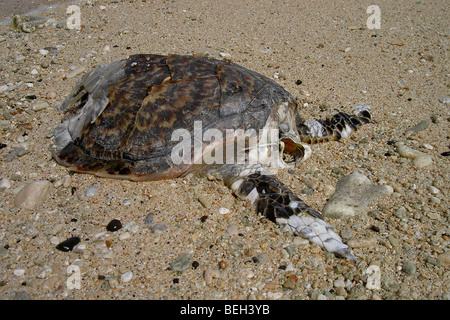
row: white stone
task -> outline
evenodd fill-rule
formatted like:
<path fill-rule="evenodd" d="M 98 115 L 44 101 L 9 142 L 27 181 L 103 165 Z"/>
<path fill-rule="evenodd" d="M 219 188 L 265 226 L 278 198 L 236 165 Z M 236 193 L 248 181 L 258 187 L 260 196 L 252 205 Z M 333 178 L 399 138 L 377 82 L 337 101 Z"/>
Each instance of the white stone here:
<path fill-rule="evenodd" d="M 77 68 L 76 68 L 69 72 L 65 75 L 67 79 L 73 78 L 76 77 L 84 72 L 85 72 L 86 69 L 83 67 L 79 67 Z"/>
<path fill-rule="evenodd" d="M 43 55 L 44 56 L 45 56 L 50 52 L 48 50 L 44 49 L 39 49 L 39 53 Z"/>
<path fill-rule="evenodd" d="M 400 143 L 396 145 L 397 151 L 397 153 L 401 156 L 405 158 L 408 158 L 413 160 L 413 165 L 417 167 L 418 168 L 422 168 L 424 167 L 432 164 L 432 158 L 427 154 L 417 150 L 411 148 L 403 144 Z"/>
<path fill-rule="evenodd" d="M 365 271 L 365 272 L 368 276 L 366 286 L 367 289 L 374 290 L 380 290 L 381 288 L 381 274 L 380 267 L 376 265 L 370 265 Z"/>
<path fill-rule="evenodd" d="M 427 189 L 430 193 L 434 194 L 438 194 L 440 191 L 439 189 L 433 186 L 428 186 Z"/>
<path fill-rule="evenodd" d="M 16 276 L 20 276 L 18 277 L 24 276 L 25 272 L 25 269 L 19 268 L 17 270 L 16 268 L 13 272 L 13 274 Z"/>
<path fill-rule="evenodd" d="M 9 188 L 11 187 L 11 183 L 9 179 L 5 178 L 4 178 L 0 180 L 0 188 L 10 189 Z"/>
<path fill-rule="evenodd" d="M 231 211 L 227 208 L 222 207 L 220 208 L 219 209 L 219 213 L 223 215 L 225 215 L 229 213 Z"/>
<path fill-rule="evenodd" d="M 432 164 L 432 159 L 429 155 L 425 154 L 423 154 L 413 159 L 413 165 L 417 167 L 418 168 L 422 168 L 428 166 Z"/>
<path fill-rule="evenodd" d="M 133 275 L 132 271 L 128 271 L 124 273 L 123 273 L 120 278 L 121 282 L 128 282 L 132 280 L 133 276 Z"/>
<path fill-rule="evenodd" d="M 52 274 L 52 270 L 51 268 L 47 266 L 37 277 L 40 279 L 44 279 L 48 277 Z"/>
<path fill-rule="evenodd" d="M 21 189 L 17 194 L 14 201 L 14 206 L 18 208 L 33 209 L 44 202 L 51 190 L 53 186 L 49 181 L 45 180 L 38 180 L 40 181 L 35 181 L 28 184 Z"/>
<path fill-rule="evenodd" d="M 374 184 L 364 175 L 358 172 L 355 172 L 347 176 L 340 178 L 337 184 L 335 192 L 324 207 L 322 211 L 324 216 L 329 216 L 339 218 L 353 216 L 365 211 L 368 207 L 369 204 L 383 196 L 391 195 L 393 192 L 393 188 L 388 185 L 382 185 Z"/>
<path fill-rule="evenodd" d="M 95 195 L 97 191 L 97 187 L 96 186 L 92 186 L 88 188 L 87 188 L 85 192 L 85 196 L 88 197 L 94 196 Z"/>
<path fill-rule="evenodd" d="M 446 104 L 450 103 L 450 97 L 447 96 L 447 97 L 440 98 L 439 100 L 441 103 Z"/>
<path fill-rule="evenodd" d="M 49 104 L 46 102 L 41 102 L 33 104 L 31 108 L 32 110 L 37 112 L 45 109 L 49 108 Z"/>
<path fill-rule="evenodd" d="M 226 52 L 220 52 L 219 55 L 220 57 L 226 60 L 231 60 L 231 54 Z"/>
<path fill-rule="evenodd" d="M 333 286 L 336 288 L 343 288 L 345 287 L 345 283 L 343 279 L 338 279 L 334 281 Z"/>
<path fill-rule="evenodd" d="M 126 232 L 124 233 L 119 236 L 119 240 L 122 240 L 120 241 L 131 238 L 131 234 L 130 232 Z"/>

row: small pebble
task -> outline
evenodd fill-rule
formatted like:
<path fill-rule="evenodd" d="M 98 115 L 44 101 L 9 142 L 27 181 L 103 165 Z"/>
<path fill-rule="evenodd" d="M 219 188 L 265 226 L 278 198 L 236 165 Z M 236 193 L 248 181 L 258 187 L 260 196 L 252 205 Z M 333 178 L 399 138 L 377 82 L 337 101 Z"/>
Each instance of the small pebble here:
<path fill-rule="evenodd" d="M 36 112 L 41 111 L 45 109 L 49 108 L 49 104 L 46 102 L 39 102 L 41 103 L 36 103 L 32 105 L 31 109 Z"/>
<path fill-rule="evenodd" d="M 343 240 L 349 240 L 353 237 L 353 233 L 351 229 L 351 228 L 346 227 L 341 230 L 340 235 Z"/>
<path fill-rule="evenodd" d="M 290 278 L 286 279 L 286 280 L 283 285 L 283 288 L 293 290 L 296 286 L 296 281 L 294 279 Z"/>
<path fill-rule="evenodd" d="M 188 253 L 182 253 L 172 262 L 170 263 L 170 267 L 172 271 L 177 272 L 182 272 L 190 268 L 193 262 L 193 258 L 192 254 Z"/>
<path fill-rule="evenodd" d="M 389 235 L 388 238 L 389 243 L 394 247 L 398 247 L 399 246 L 399 242 L 398 239 L 396 239 L 393 235 Z"/>
<path fill-rule="evenodd" d="M 96 186 L 92 186 L 88 188 L 87 188 L 85 192 L 85 196 L 88 197 L 94 196 L 95 195 L 97 191 L 97 187 Z"/>
<path fill-rule="evenodd" d="M 211 206 L 211 202 L 207 196 L 202 194 L 198 194 L 197 197 L 198 201 L 206 208 L 210 208 Z"/>
<path fill-rule="evenodd" d="M 439 99 L 440 102 L 444 104 L 446 104 L 450 103 L 450 97 L 446 96 L 447 97 L 443 97 Z"/>
<path fill-rule="evenodd" d="M 154 215 L 153 213 L 149 213 L 149 215 L 148 213 L 144 220 L 144 224 L 148 226 L 149 226 L 153 223 L 154 219 Z"/>
<path fill-rule="evenodd" d="M 218 263 L 219 270 L 220 269 L 225 269 L 227 268 L 227 264 L 224 260 L 220 260 Z"/>
<path fill-rule="evenodd" d="M 431 124 L 431 121 L 427 119 L 420 122 L 412 127 L 407 129 L 406 132 L 406 133 L 410 132 L 414 134 L 418 133 L 418 132 L 426 130 Z"/>
<path fill-rule="evenodd" d="M 46 97 L 49 99 L 54 99 L 58 96 L 57 95 L 54 91 L 50 91 L 48 92 Z"/>
<path fill-rule="evenodd" d="M 25 148 L 19 147 L 20 148 L 16 148 L 9 153 L 6 158 L 6 162 L 10 162 L 15 159 L 24 155 L 28 154 L 31 151 L 26 150 Z"/>
<path fill-rule="evenodd" d="M 213 279 L 217 279 L 220 278 L 220 272 L 218 268 L 216 267 L 210 267 L 204 271 L 203 276 L 205 281 L 208 285 L 212 283 L 213 281 Z"/>
<path fill-rule="evenodd" d="M 122 224 L 119 220 L 115 219 L 114 219 L 110 221 L 106 227 L 107 231 L 114 232 L 120 230 L 122 228 Z"/>
<path fill-rule="evenodd" d="M 375 246 L 377 242 L 376 238 L 369 238 L 365 239 L 353 239 L 348 241 L 347 244 L 349 247 L 354 248 L 366 248 Z"/>
<path fill-rule="evenodd" d="M 156 234 L 160 234 L 164 232 L 164 231 L 168 229 L 168 228 L 167 224 L 161 223 L 154 223 L 149 226 L 151 233 Z"/>
<path fill-rule="evenodd" d="M 404 262 L 402 267 L 402 271 L 408 274 L 409 275 L 413 275 L 416 271 L 416 267 L 414 262 L 412 261 L 407 261 L 405 262 Z"/>
<path fill-rule="evenodd" d="M 16 268 L 13 272 L 14 275 L 17 276 L 21 277 L 24 276 L 25 272 L 25 269 L 19 268 L 17 270 Z"/>
<path fill-rule="evenodd" d="M 304 238 L 300 236 L 296 236 L 295 238 L 294 236 L 293 244 L 298 247 L 303 247 L 309 244 L 309 240 Z"/>
<path fill-rule="evenodd" d="M 75 246 L 81 241 L 79 237 L 72 237 L 60 243 L 56 246 L 56 250 L 57 249 L 64 252 L 72 251 Z"/>
<path fill-rule="evenodd" d="M 18 292 L 14 294 L 13 300 L 32 300 L 32 298 L 28 292 L 27 292 L 21 291 L 23 292 Z"/>
<path fill-rule="evenodd" d="M 366 288 L 372 290 L 380 290 L 381 288 L 381 271 L 379 266 L 377 265 L 370 265 L 364 272 L 368 275 L 367 279 Z"/>
<path fill-rule="evenodd" d="M 427 143 L 422 144 L 423 147 L 429 150 L 433 150 L 435 148 L 433 146 Z"/>
<path fill-rule="evenodd" d="M 227 61 L 231 61 L 231 57 L 232 57 L 230 53 L 224 52 L 219 52 L 219 56 L 224 60 Z"/>
<path fill-rule="evenodd" d="M 124 229 L 128 231 L 133 234 L 137 233 L 139 229 L 139 225 L 134 222 L 135 221 L 130 221 L 124 225 Z"/>
<path fill-rule="evenodd" d="M 428 186 L 427 189 L 430 193 L 436 195 L 440 193 L 439 189 L 433 186 Z"/>
<path fill-rule="evenodd" d="M 1 188 L 8 189 L 11 187 L 11 183 L 9 179 L 5 178 L 2 178 L 0 181 L 0 190 Z"/>
<path fill-rule="evenodd" d="M 219 213 L 223 215 L 225 215 L 229 213 L 230 211 L 229 209 L 222 207 L 220 208 L 219 209 Z"/>
<path fill-rule="evenodd" d="M 342 279 L 338 279 L 333 282 L 333 286 L 336 288 L 344 288 L 346 285 L 344 280 Z"/>
<path fill-rule="evenodd" d="M 255 263 L 259 263 L 257 264 L 263 265 L 269 261 L 269 257 L 266 253 L 262 253 L 252 258 L 252 261 Z"/>
<path fill-rule="evenodd" d="M 65 77 L 68 79 L 73 78 L 78 76 L 84 72 L 85 72 L 85 68 L 83 67 L 78 67 L 71 71 L 67 73 L 66 73 Z"/>
<path fill-rule="evenodd" d="M 429 155 L 417 150 L 415 150 L 403 144 L 396 144 L 396 150 L 397 152 L 401 157 L 413 159 L 413 165 L 417 167 L 418 168 L 422 168 L 426 166 L 428 166 L 432 164 L 432 160 L 430 156 Z"/>
<path fill-rule="evenodd" d="M 49 239 L 49 240 L 51 244 L 56 245 L 60 242 L 58 238 L 59 237 L 53 236 Z"/>
<path fill-rule="evenodd" d="M 233 225 L 229 226 L 226 230 L 226 231 L 229 235 L 233 235 L 238 233 L 238 229 L 236 225 Z"/>
<path fill-rule="evenodd" d="M 131 233 L 129 232 L 124 232 L 126 233 L 122 233 L 119 237 L 119 240 L 122 240 L 120 241 L 125 240 L 131 238 Z"/>
<path fill-rule="evenodd" d="M 132 280 L 133 276 L 133 275 L 132 271 L 128 271 L 124 273 L 120 276 L 121 283 L 122 282 L 128 282 Z"/>
<path fill-rule="evenodd" d="M 450 251 L 443 253 L 438 256 L 438 260 L 440 264 L 447 268 L 449 268 L 450 266 Z"/>
<path fill-rule="evenodd" d="M 431 120 L 434 124 L 438 124 L 441 123 L 442 119 L 443 118 L 439 115 L 436 114 L 431 116 Z"/>
<path fill-rule="evenodd" d="M 428 166 L 432 164 L 432 159 L 429 155 L 425 154 L 424 155 L 417 157 L 414 159 L 413 160 L 413 164 L 418 168 L 422 168 Z"/>
<path fill-rule="evenodd" d="M 39 181 L 31 182 L 21 189 L 17 194 L 14 200 L 14 206 L 18 208 L 23 208 L 31 210 L 35 208 L 44 202 L 50 192 L 53 185 L 49 181 L 45 180 L 41 180 Z"/>

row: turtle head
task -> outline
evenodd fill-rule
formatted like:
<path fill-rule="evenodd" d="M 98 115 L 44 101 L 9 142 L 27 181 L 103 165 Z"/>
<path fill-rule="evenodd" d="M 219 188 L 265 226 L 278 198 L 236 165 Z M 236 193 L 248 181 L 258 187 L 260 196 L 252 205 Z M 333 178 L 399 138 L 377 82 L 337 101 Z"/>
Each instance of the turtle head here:
<path fill-rule="evenodd" d="M 308 145 L 301 143 L 301 142 L 296 123 L 297 123 L 297 109 L 295 105 L 287 103 L 280 105 L 277 112 L 278 116 L 279 148 L 279 154 L 280 162 L 282 167 L 297 167 L 311 155 L 311 149 Z"/>
<path fill-rule="evenodd" d="M 286 137 L 280 136 L 279 147 L 279 153 L 280 159 L 286 166 L 291 167 L 299 167 L 301 163 L 302 163 L 310 156 L 311 152 L 311 148 L 307 145 L 301 144 L 303 143 L 297 142 L 291 137 Z"/>

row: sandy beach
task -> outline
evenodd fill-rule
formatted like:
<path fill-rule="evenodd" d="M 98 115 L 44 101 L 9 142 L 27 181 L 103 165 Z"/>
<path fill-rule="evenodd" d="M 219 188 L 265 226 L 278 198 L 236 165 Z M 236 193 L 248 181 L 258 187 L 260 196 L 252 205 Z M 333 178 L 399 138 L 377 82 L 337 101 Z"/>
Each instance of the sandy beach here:
<path fill-rule="evenodd" d="M 205 299 L 280 300 L 446 300 L 450 299 L 449 194 L 450 190 L 449 151 L 450 96 L 449 85 L 449 7 L 447 1 L 280 1 L 251 1 L 137 0 L 117 1 L 89 0 L 75 3 L 79 11 L 79 28 L 66 23 L 73 20 L 65 5 L 40 11 L 38 24 L 0 25 L 0 299 L 90 299 L 110 299 L 201 300 Z M 101 64 L 125 58 L 136 53 L 193 54 L 224 58 L 271 78 L 291 93 L 299 102 L 301 115 L 308 120 L 322 118 L 339 110 L 351 113 L 352 107 L 362 104 L 371 106 L 373 120 L 347 139 L 312 146 L 313 155 L 299 168 L 279 171 L 277 175 L 291 190 L 316 210 L 321 211 L 333 193 L 340 179 L 355 172 L 363 174 L 375 185 L 390 186 L 392 193 L 372 201 L 367 208 L 354 217 L 325 219 L 353 250 L 357 263 L 338 258 L 256 214 L 254 208 L 237 199 L 222 182 L 193 175 L 171 180 L 140 182 L 105 179 L 83 174 L 73 174 L 53 160 L 50 149 L 55 128 L 63 117 L 58 108 L 82 75 Z M 21 207 L 17 196 L 23 187 L 42 180 L 40 202 L 28 208 Z M 55 249 L 58 244 L 73 236 L 81 240 L 70 252 Z M 107 231 L 106 226 L 115 218 L 124 226 L 116 232 Z M 11 7 L 2 12 L 2 19 L 26 11 Z M 379 20 L 366 10 L 376 4 L 380 10 Z"/>

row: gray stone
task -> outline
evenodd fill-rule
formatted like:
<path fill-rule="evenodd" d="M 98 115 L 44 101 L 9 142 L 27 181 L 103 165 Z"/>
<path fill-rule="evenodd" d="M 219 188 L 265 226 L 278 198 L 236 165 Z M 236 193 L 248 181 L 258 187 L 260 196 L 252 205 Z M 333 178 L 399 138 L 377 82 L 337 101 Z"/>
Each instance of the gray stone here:
<path fill-rule="evenodd" d="M 374 184 L 364 175 L 358 172 L 355 172 L 347 176 L 340 178 L 337 184 L 335 192 L 324 207 L 322 211 L 325 216 L 340 218 L 354 216 L 367 210 L 369 204 L 381 197 L 392 194 L 393 190 L 391 186 Z"/>
<path fill-rule="evenodd" d="M 149 225 L 149 227 L 151 231 L 151 233 L 158 234 L 159 234 L 167 230 L 168 226 L 166 224 L 162 223 L 153 223 Z"/>
<path fill-rule="evenodd" d="M 346 227 L 341 230 L 340 235 L 343 240 L 349 240 L 353 238 L 353 233 L 351 229 L 351 228 Z"/>
<path fill-rule="evenodd" d="M 403 272 L 404 272 L 409 275 L 413 275 L 416 271 L 416 267 L 414 262 L 412 261 L 406 261 L 405 263 L 404 261 L 402 268 Z"/>
<path fill-rule="evenodd" d="M 193 257 L 192 254 L 188 253 L 182 253 L 172 262 L 170 263 L 170 267 L 172 271 L 177 272 L 182 272 L 186 270 L 190 267 L 191 267 L 193 261 Z"/>
<path fill-rule="evenodd" d="M 440 102 L 444 104 L 446 104 L 450 103 L 450 97 L 446 96 L 447 97 L 443 97 L 439 99 Z"/>
<path fill-rule="evenodd" d="M 13 150 L 8 154 L 6 158 L 6 162 L 10 162 L 18 157 L 20 157 L 30 152 L 24 148 L 20 147 Z"/>
<path fill-rule="evenodd" d="M 15 198 L 14 202 L 14 206 L 18 208 L 33 209 L 44 202 L 51 190 L 53 185 L 49 181 L 45 180 L 41 180 L 39 181 L 35 181 L 28 184 L 19 191 Z"/>
<path fill-rule="evenodd" d="M 413 161 L 414 166 L 418 168 L 422 168 L 424 167 L 432 164 L 432 160 L 430 156 L 427 154 L 417 150 L 415 150 L 403 144 L 399 143 L 397 144 L 396 145 L 396 150 L 398 154 L 402 157 L 412 159 Z"/>
<path fill-rule="evenodd" d="M 431 121 L 427 119 L 428 120 L 424 120 L 406 130 L 406 132 L 410 132 L 414 134 L 415 134 L 421 131 L 425 130 L 430 126 L 431 122 Z"/>
<path fill-rule="evenodd" d="M 154 220 L 154 214 L 152 213 L 150 213 L 145 217 L 144 224 L 150 227 Z"/>
<path fill-rule="evenodd" d="M 45 27 L 53 23 L 54 21 L 55 20 L 43 17 L 42 17 L 27 15 L 15 15 L 13 18 L 13 24 L 12 22 L 13 28 L 14 28 L 20 31 L 28 33 L 34 32 L 36 29 L 40 29 Z"/>

